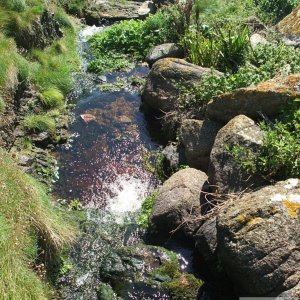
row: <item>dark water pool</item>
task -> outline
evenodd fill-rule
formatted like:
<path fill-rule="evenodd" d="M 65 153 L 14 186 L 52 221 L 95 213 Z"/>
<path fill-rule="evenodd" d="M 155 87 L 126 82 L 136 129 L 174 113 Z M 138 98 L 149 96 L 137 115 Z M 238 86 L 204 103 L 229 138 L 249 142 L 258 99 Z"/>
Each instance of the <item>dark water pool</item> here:
<path fill-rule="evenodd" d="M 70 130 L 74 137 L 70 144 L 59 149 L 59 179 L 55 186 L 55 192 L 59 197 L 70 200 L 77 198 L 87 207 L 103 208 L 108 205 L 120 205 L 114 209 L 134 209 L 150 190 L 157 185 L 158 181 L 147 169 L 144 162 L 148 152 L 157 148 L 157 144 L 150 137 L 144 115 L 140 110 L 140 93 L 129 84 L 119 91 L 109 92 L 103 92 L 97 88 L 89 94 L 78 99 L 77 106 L 74 112 L 76 121 L 71 125 Z M 148 67 L 138 66 L 130 72 L 113 74 L 107 78 L 107 82 L 113 82 L 118 78 L 124 77 L 124 81 L 132 76 L 144 77 L 148 72 Z"/>

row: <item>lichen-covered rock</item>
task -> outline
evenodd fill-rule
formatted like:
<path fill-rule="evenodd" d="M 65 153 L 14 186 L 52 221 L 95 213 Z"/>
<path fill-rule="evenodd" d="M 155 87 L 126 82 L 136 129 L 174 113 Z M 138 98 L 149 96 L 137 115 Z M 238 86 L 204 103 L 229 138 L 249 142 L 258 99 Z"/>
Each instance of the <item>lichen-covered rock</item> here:
<path fill-rule="evenodd" d="M 155 4 L 151 1 L 126 1 L 123 3 L 122 1 L 106 0 L 95 0 L 90 3 L 85 11 L 85 17 L 87 24 L 92 25 L 98 25 L 104 22 L 113 22 L 122 20 L 137 19 L 142 19 L 147 17 L 150 13 L 154 13 L 156 9 Z"/>
<path fill-rule="evenodd" d="M 197 230 L 200 225 L 195 218 L 201 214 L 201 193 L 205 186 L 207 178 L 206 174 L 198 170 L 192 168 L 188 168 L 179 171 L 171 176 L 163 185 L 160 189 L 153 210 L 150 220 L 151 227 L 153 228 L 154 232 L 158 233 L 161 238 L 166 240 L 171 236 L 170 232 L 176 229 L 178 229 L 173 237 L 178 239 L 185 238 L 191 238 L 193 233 Z"/>
<path fill-rule="evenodd" d="M 27 50 L 34 48 L 44 48 L 50 45 L 54 40 L 59 38 L 63 36 L 63 32 L 62 32 L 58 23 L 54 18 L 54 14 L 46 9 L 41 16 L 37 17 L 37 19 L 33 21 L 31 25 L 23 30 L 18 31 L 11 33 L 14 35 L 17 45 Z"/>
<path fill-rule="evenodd" d="M 208 68 L 203 68 L 187 62 L 185 60 L 173 58 L 165 58 L 155 62 L 149 74 L 142 94 L 142 98 L 146 106 L 147 106 L 157 111 L 168 112 L 178 108 L 179 95 L 182 88 L 189 88 L 193 85 L 198 84 L 204 75 L 211 74 L 212 70 Z M 222 74 L 218 72 L 213 72 L 216 74 Z"/>
<path fill-rule="evenodd" d="M 253 149 L 254 151 L 262 144 L 263 134 L 259 127 L 255 123 L 254 121 L 243 115 L 241 115 L 234 118 L 219 131 L 217 135 L 211 152 L 210 159 L 209 170 L 208 168 L 209 183 L 213 186 L 216 191 L 222 195 L 227 193 L 240 192 L 250 187 L 254 188 L 264 184 L 264 180 L 258 176 L 251 176 L 244 171 L 236 162 L 228 149 L 232 149 L 232 147 L 237 145 Z"/>
<path fill-rule="evenodd" d="M 297 300 L 300 296 L 299 290 L 300 274 L 299 270 L 300 256 L 300 233 L 299 229 L 300 189 L 300 181 L 296 179 L 290 179 L 272 186 L 268 186 L 232 201 L 222 210 L 217 219 L 218 254 L 221 264 L 239 289 L 240 295 L 257 296 L 277 296 L 282 293 L 294 295 Z"/>
<path fill-rule="evenodd" d="M 300 40 L 300 5 L 298 5 L 294 10 L 276 25 L 276 29 L 283 35 L 284 39 L 289 40 L 293 43 L 295 44 L 299 44 Z"/>
<path fill-rule="evenodd" d="M 236 116 L 242 114 L 254 119 L 258 119 L 262 113 L 270 117 L 275 116 L 281 112 L 283 106 L 285 105 L 293 99 L 300 97 L 300 74 L 295 74 L 287 76 L 279 77 L 261 83 L 254 87 L 242 88 L 229 93 L 226 93 L 216 97 L 208 103 L 206 114 L 208 118 L 226 123 L 227 122 Z"/>
<path fill-rule="evenodd" d="M 183 58 L 184 56 L 184 52 L 182 48 L 178 45 L 174 43 L 165 43 L 167 44 L 163 44 L 153 47 L 149 52 L 145 60 L 149 64 L 150 68 L 154 63 L 160 59 L 165 58 Z"/>
<path fill-rule="evenodd" d="M 221 126 L 217 123 L 208 119 L 203 120 L 187 119 L 183 121 L 179 131 L 179 138 L 180 142 L 183 146 L 185 151 L 185 155 L 187 162 L 190 167 L 198 168 L 202 170 L 206 171 L 208 166 L 210 153 L 216 136 Z"/>

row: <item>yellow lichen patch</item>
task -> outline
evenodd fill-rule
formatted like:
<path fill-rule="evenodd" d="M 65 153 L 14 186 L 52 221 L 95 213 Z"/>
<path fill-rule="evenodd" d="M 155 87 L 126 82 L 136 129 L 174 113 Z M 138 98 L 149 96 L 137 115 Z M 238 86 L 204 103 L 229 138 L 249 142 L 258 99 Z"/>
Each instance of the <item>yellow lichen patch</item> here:
<path fill-rule="evenodd" d="M 247 225 L 249 225 L 249 226 L 261 223 L 263 220 L 262 218 L 258 217 L 253 217 L 255 218 L 250 218 L 252 219 L 248 220 Z"/>
<path fill-rule="evenodd" d="M 284 199 L 283 204 L 287 209 L 287 210 L 291 217 L 296 218 L 298 218 L 298 211 L 300 208 L 300 203 L 296 203 L 288 201 L 289 200 L 285 200 Z"/>
<path fill-rule="evenodd" d="M 237 221 L 241 223 L 244 223 L 246 221 L 245 216 L 241 215 L 240 214 L 237 218 Z"/>

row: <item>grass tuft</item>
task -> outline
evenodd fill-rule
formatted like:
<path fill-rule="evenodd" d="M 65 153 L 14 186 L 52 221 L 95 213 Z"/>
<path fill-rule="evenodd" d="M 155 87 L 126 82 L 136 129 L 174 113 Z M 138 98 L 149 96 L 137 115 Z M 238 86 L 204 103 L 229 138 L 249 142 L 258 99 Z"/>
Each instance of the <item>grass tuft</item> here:
<path fill-rule="evenodd" d="M 53 88 L 50 88 L 45 91 L 40 95 L 40 99 L 43 105 L 47 108 L 58 108 L 63 106 L 64 104 L 64 96 L 62 92 L 57 89 Z"/>
<path fill-rule="evenodd" d="M 38 115 L 31 114 L 33 115 L 27 115 L 24 120 L 23 123 L 24 126 L 28 131 L 36 133 L 45 132 L 52 134 L 55 132 L 55 128 L 56 128 L 54 119 L 46 115 Z"/>

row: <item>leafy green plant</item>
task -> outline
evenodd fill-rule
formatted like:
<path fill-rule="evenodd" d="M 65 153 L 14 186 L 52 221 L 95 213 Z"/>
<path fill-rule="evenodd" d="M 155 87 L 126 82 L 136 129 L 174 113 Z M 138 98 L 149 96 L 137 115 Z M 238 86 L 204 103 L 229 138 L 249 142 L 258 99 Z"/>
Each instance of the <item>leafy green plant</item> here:
<path fill-rule="evenodd" d="M 52 88 L 50 88 L 46 90 L 41 94 L 40 95 L 40 99 L 43 105 L 47 108 L 56 108 L 60 107 L 64 105 L 64 95 L 58 89 Z"/>
<path fill-rule="evenodd" d="M 68 205 L 68 209 L 72 211 L 75 211 L 73 210 L 78 211 L 83 210 L 83 207 L 79 199 L 75 198 L 76 199 L 72 199 Z"/>
<path fill-rule="evenodd" d="M 53 134 L 55 131 L 55 127 L 56 127 L 54 119 L 48 116 L 44 115 L 38 115 L 31 114 L 33 115 L 27 115 L 24 120 L 23 123 L 24 127 L 29 131 L 31 131 L 37 133 L 46 131 L 47 132 Z"/>
<path fill-rule="evenodd" d="M 238 165 L 239 165 L 249 173 L 261 174 L 269 179 L 283 180 L 292 177 L 298 178 L 300 175 L 300 117 L 299 100 L 296 100 L 294 104 L 284 110 L 281 116 L 274 124 L 263 122 L 260 127 L 264 130 L 264 137 L 262 146 L 255 152 L 245 147 L 238 145 L 234 146 L 232 149 L 228 149 Z"/>
<path fill-rule="evenodd" d="M 129 56 L 132 59 L 144 59 L 150 48 L 156 45 L 167 42 L 175 41 L 179 38 L 176 33 L 172 28 L 174 19 L 171 14 L 163 10 L 149 17 L 145 20 L 138 20 L 122 21 L 93 36 L 89 41 L 95 58 L 90 64 L 89 70 L 95 72 L 100 73 L 127 68 L 129 62 L 125 55 Z"/>
<path fill-rule="evenodd" d="M 131 68 L 133 65 L 128 59 L 125 55 L 113 52 L 108 53 L 110 54 L 102 54 L 101 57 L 95 59 L 89 64 L 88 69 L 90 72 L 94 72 L 100 74 L 106 72 L 119 71 L 123 71 Z"/>
<path fill-rule="evenodd" d="M 155 191 L 144 199 L 142 206 L 141 212 L 137 220 L 137 224 L 142 227 L 145 228 L 147 228 L 149 224 L 149 219 L 153 209 L 158 193 Z"/>
<path fill-rule="evenodd" d="M 269 45 L 262 45 L 250 52 L 244 65 L 240 67 L 236 73 L 226 73 L 225 76 L 208 75 L 203 77 L 199 85 L 193 87 L 188 90 L 184 89 L 180 97 L 181 99 L 181 104 L 184 109 L 195 107 L 198 109 L 214 97 L 223 93 L 232 91 L 239 88 L 251 86 L 270 79 L 277 75 L 287 75 L 292 73 L 296 73 L 300 71 L 300 50 L 281 44 L 271 44 Z"/>
<path fill-rule="evenodd" d="M 188 31 L 182 39 L 182 43 L 186 50 L 188 58 L 192 63 L 205 67 L 211 67 L 223 71 L 229 70 L 233 71 L 237 71 L 238 67 L 244 63 L 247 54 L 250 47 L 249 36 L 249 31 L 247 27 L 241 27 L 231 28 L 226 27 L 224 28 L 205 28 L 205 30 L 199 31 L 195 28 Z"/>

